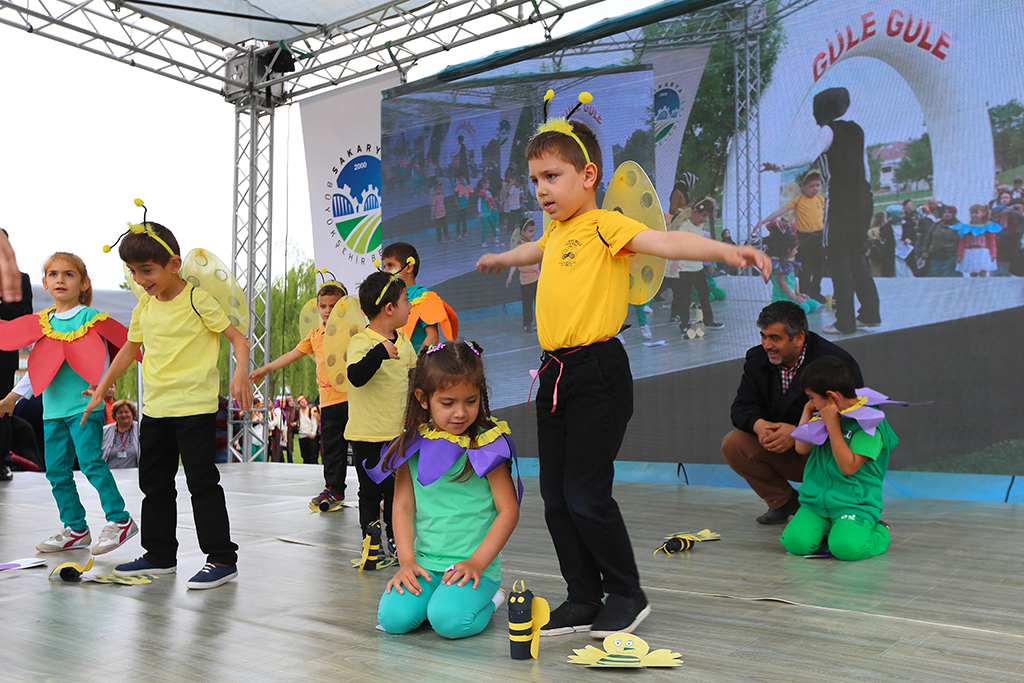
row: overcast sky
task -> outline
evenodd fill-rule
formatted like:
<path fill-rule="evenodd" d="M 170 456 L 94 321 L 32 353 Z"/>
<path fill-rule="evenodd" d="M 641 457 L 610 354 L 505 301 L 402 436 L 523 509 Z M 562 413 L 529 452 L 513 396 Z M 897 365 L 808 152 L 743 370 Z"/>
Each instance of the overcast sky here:
<path fill-rule="evenodd" d="M 5 26 L 0 26 L 0 61 L 4 67 L 5 106 L 0 109 L 0 226 L 8 229 L 22 269 L 37 280 L 44 259 L 56 250 L 73 251 L 84 258 L 97 288 L 115 288 L 123 278 L 118 256 L 102 253 L 102 246 L 113 242 L 129 222 L 143 217 L 132 201 L 141 196 L 149 209 L 148 218 L 172 228 L 184 251 L 203 245 L 230 263 L 231 241 L 234 123 L 233 108 L 218 95 Z M 285 235 L 287 229 L 290 261 L 302 253 L 313 256 L 300 121 L 297 106 L 279 107 L 275 120 L 274 233 L 273 271 L 276 277 L 283 272 Z M 494 39 L 423 61 L 409 74 L 411 79 L 423 78 L 451 64 L 478 58 L 499 49 L 543 40 L 542 28 L 533 25 L 505 43 Z M 636 10 L 653 2 L 607 1 L 594 8 L 568 14 L 554 34 L 561 35 L 607 17 Z"/>

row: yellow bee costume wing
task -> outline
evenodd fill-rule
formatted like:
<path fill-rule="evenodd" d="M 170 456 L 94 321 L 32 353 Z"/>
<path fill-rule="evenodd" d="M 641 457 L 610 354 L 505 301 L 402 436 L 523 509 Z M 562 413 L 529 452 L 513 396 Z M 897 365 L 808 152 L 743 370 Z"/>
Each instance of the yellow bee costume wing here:
<path fill-rule="evenodd" d="M 347 350 L 351 337 L 366 326 L 367 322 L 356 297 L 346 296 L 338 300 L 326 324 L 323 347 L 325 371 L 329 382 L 337 391 L 346 392 L 350 389 L 347 378 Z"/>
<path fill-rule="evenodd" d="M 602 206 L 604 210 L 618 211 L 626 216 L 642 223 L 650 229 L 665 232 L 666 226 L 663 211 L 654 186 L 640 165 L 632 161 L 624 161 L 615 171 L 608 185 Z M 642 254 L 629 255 L 630 273 L 629 303 L 639 305 L 648 303 L 658 291 L 664 278 L 666 267 L 666 259 Z"/>
<path fill-rule="evenodd" d="M 305 339 L 312 330 L 319 326 L 320 320 L 317 303 L 317 299 L 314 297 L 305 303 L 300 311 L 299 316 L 298 329 L 300 338 Z"/>
<path fill-rule="evenodd" d="M 229 268 L 217 256 L 202 248 L 195 248 L 187 255 L 179 272 L 180 276 L 193 285 L 202 289 L 217 300 L 228 319 L 244 336 L 249 332 L 250 319 L 246 295 Z"/>

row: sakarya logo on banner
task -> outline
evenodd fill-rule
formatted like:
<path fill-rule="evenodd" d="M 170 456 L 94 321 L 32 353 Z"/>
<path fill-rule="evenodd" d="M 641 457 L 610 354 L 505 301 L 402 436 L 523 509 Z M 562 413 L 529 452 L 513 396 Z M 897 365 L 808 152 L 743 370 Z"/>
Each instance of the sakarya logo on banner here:
<path fill-rule="evenodd" d="M 330 200 L 333 228 L 330 234 L 344 258 L 360 266 L 374 261 L 381 246 L 381 202 L 380 198 L 381 174 L 380 147 L 365 146 L 359 146 L 340 157 L 341 168 L 333 167 L 331 172 L 337 176 L 327 184 L 331 192 L 324 198 Z"/>

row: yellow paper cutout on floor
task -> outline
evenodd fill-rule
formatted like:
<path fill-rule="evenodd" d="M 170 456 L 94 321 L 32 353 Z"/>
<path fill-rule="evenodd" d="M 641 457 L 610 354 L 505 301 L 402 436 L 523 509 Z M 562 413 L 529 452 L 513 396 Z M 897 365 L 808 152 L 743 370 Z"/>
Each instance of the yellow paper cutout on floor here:
<path fill-rule="evenodd" d="M 67 562 L 57 566 L 51 572 L 48 578 L 52 578 L 55 573 L 65 582 L 76 582 L 80 580 L 81 576 L 93 566 L 95 559 L 91 557 L 84 567 L 76 562 Z"/>
<path fill-rule="evenodd" d="M 707 529 L 697 532 L 681 532 L 664 537 L 666 541 L 653 553 L 663 552 L 670 554 L 677 552 L 689 550 L 697 542 L 719 540 L 721 535 Z"/>
<path fill-rule="evenodd" d="M 614 633 L 603 640 L 604 651 L 589 645 L 583 649 L 574 649 L 575 654 L 569 657 L 568 663 L 579 664 L 594 668 L 633 668 L 656 667 L 676 667 L 682 665 L 681 654 L 662 649 L 651 652 L 648 644 L 642 639 L 630 633 Z"/>

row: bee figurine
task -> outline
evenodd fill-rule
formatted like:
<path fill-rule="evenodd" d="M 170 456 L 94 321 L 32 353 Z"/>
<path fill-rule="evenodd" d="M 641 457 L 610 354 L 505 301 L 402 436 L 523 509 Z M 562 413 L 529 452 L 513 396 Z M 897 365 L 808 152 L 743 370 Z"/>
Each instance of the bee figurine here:
<path fill-rule="evenodd" d="M 549 621 L 550 613 L 547 601 L 542 598 L 535 597 L 530 590 L 526 589 L 523 580 L 514 582 L 508 601 L 508 608 L 510 651 L 511 658 L 516 660 L 537 659 L 539 649 L 539 630 Z"/>

